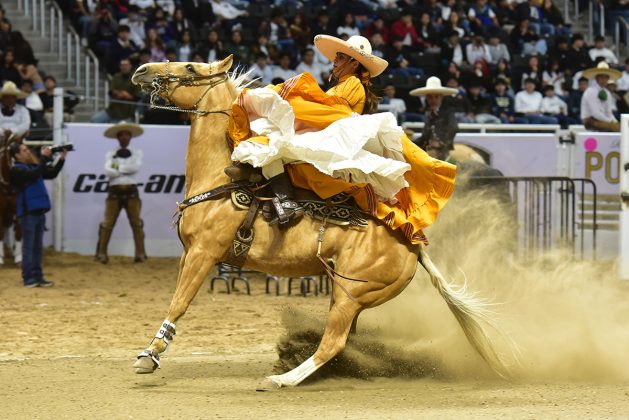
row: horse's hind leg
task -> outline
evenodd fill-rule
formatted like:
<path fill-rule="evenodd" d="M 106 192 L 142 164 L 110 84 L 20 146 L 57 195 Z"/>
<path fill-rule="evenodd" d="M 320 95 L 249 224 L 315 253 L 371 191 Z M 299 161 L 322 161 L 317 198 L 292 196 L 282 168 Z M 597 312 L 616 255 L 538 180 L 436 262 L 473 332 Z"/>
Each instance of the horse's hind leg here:
<path fill-rule="evenodd" d="M 180 272 L 175 293 L 172 299 L 166 320 L 162 324 L 152 341 L 148 349 L 141 353 L 134 365 L 136 373 L 153 373 L 159 366 L 159 362 L 160 354 L 166 351 L 170 341 L 175 334 L 175 324 L 184 314 L 195 296 L 211 268 L 216 264 L 216 261 L 210 257 L 206 251 L 199 249 L 194 249 L 187 252 L 182 258 L 180 262 Z"/>
<path fill-rule="evenodd" d="M 268 377 L 265 386 L 269 387 L 296 386 L 327 362 L 342 351 L 345 347 L 349 331 L 355 318 L 361 309 L 360 305 L 352 300 L 341 292 L 337 293 L 335 301 L 327 317 L 325 329 L 322 339 L 315 354 L 294 369 L 282 375 L 274 375 Z"/>
<path fill-rule="evenodd" d="M 14 263 L 19 265 L 22 261 L 22 236 L 21 225 L 18 218 L 16 216 L 13 226 L 15 242 L 14 243 L 14 251 L 13 249 Z"/>

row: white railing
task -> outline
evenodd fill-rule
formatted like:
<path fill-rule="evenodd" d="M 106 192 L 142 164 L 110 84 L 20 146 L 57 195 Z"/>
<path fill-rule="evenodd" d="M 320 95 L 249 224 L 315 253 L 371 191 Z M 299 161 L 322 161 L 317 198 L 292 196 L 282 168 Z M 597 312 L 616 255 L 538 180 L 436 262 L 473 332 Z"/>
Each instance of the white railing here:
<path fill-rule="evenodd" d="M 93 98 L 94 110 L 99 110 L 99 96 L 100 74 L 100 69 L 99 60 L 91 50 L 87 49 L 85 59 L 85 96 L 88 100 Z M 93 77 L 93 84 L 91 83 L 90 78 Z"/>
<path fill-rule="evenodd" d="M 465 130 L 476 131 L 481 133 L 485 133 L 493 131 L 498 132 L 502 131 L 533 132 L 548 132 L 555 133 L 559 137 L 562 130 L 560 125 L 552 124 L 488 124 L 466 123 L 458 123 L 459 131 Z M 405 128 L 416 129 L 423 129 L 425 123 L 419 122 L 406 122 L 401 125 Z"/>
<path fill-rule="evenodd" d="M 618 16 L 615 23 L 615 30 L 616 52 L 619 57 L 621 52 L 620 49 L 620 29 L 622 25 L 625 29 L 625 34 L 624 41 L 625 49 L 629 49 L 629 24 L 622 16 Z"/>

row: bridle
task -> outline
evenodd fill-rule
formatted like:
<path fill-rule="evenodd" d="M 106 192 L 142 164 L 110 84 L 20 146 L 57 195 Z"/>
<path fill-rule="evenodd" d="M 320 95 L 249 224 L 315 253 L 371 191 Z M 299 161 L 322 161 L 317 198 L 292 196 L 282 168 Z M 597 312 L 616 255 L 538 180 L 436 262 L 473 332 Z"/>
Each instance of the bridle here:
<path fill-rule="evenodd" d="M 230 109 L 214 110 L 198 110 L 198 105 L 211 89 L 227 81 L 228 77 L 227 72 L 205 75 L 196 74 L 188 76 L 177 76 L 169 72 L 169 61 L 166 61 L 164 74 L 156 74 L 151 82 L 152 90 L 150 94 L 150 107 L 174 111 L 192 113 L 201 116 L 205 116 L 210 114 L 221 113 L 229 116 Z M 194 86 L 204 86 L 207 85 L 207 88 L 191 108 L 181 108 L 175 105 L 167 106 L 155 104 L 158 97 L 165 99 L 168 103 L 174 103 L 170 97 L 179 86 L 189 87 Z M 190 72 L 195 72 L 194 67 L 188 63 L 187 68 Z M 177 83 L 171 90 L 170 83 Z"/>

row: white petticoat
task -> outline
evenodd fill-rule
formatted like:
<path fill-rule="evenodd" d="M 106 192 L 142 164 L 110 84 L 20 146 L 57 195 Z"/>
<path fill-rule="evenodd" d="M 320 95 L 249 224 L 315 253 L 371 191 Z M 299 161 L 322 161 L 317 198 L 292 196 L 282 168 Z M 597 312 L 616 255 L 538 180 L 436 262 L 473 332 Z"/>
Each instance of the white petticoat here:
<path fill-rule="evenodd" d="M 249 89 L 245 95 L 245 107 L 249 115 L 251 130 L 259 135 L 266 135 L 270 141 L 268 145 L 247 141 L 240 142 L 233 152 L 231 160 L 249 163 L 255 167 L 262 167 L 265 176 L 277 174 L 277 168 L 289 163 L 304 162 L 311 164 L 323 173 L 354 183 L 370 183 L 377 195 L 386 200 L 392 199 L 399 190 L 409 185 L 402 175 L 410 169 L 403 156 L 401 142 L 403 131 L 397 124 L 396 118 L 389 112 L 369 115 L 358 115 L 338 120 L 322 130 L 299 133 L 295 133 L 295 116 L 291 105 L 270 88 Z"/>

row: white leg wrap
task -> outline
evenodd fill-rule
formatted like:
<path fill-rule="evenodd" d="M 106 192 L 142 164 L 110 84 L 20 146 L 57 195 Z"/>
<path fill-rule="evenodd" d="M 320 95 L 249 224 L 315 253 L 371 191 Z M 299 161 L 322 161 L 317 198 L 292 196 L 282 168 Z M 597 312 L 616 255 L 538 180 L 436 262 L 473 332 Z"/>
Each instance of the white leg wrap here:
<path fill-rule="evenodd" d="M 20 241 L 16 241 L 14 247 L 14 253 L 13 251 L 14 259 L 14 263 L 19 265 L 22 261 L 22 242 Z"/>
<path fill-rule="evenodd" d="M 0 264 L 4 264 L 4 244 L 3 240 L 0 240 Z M 0 239 L 2 239 L 1 237 Z"/>
<path fill-rule="evenodd" d="M 312 356 L 309 358 L 300 365 L 294 369 L 286 373 L 281 375 L 276 375 L 267 377 L 277 385 L 281 387 L 286 386 L 296 386 L 317 370 L 318 368 L 314 360 L 314 356 Z"/>

